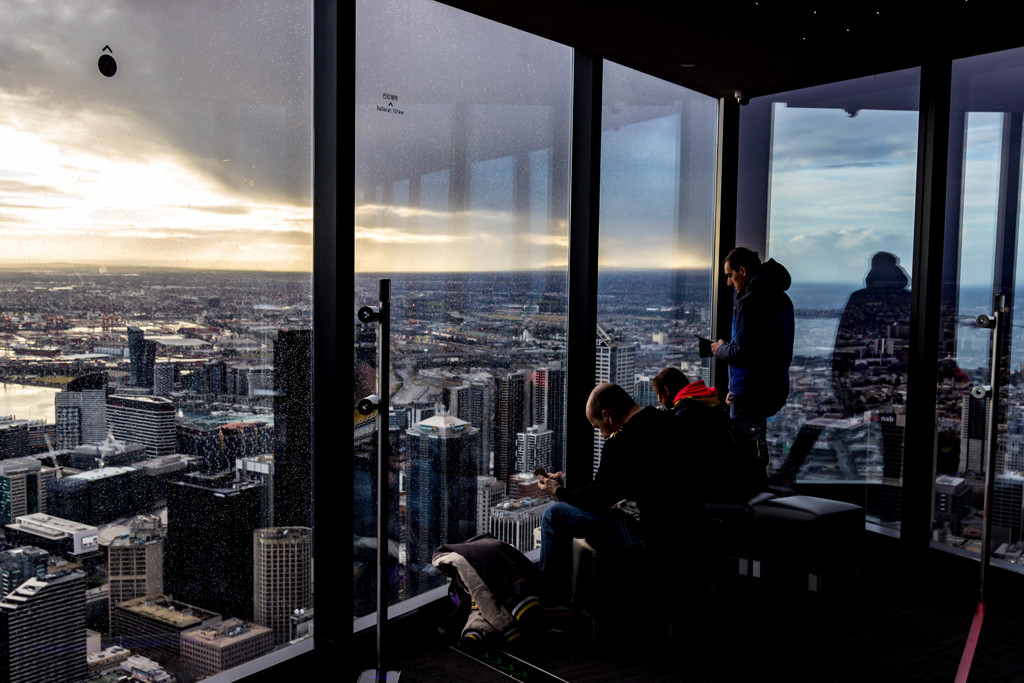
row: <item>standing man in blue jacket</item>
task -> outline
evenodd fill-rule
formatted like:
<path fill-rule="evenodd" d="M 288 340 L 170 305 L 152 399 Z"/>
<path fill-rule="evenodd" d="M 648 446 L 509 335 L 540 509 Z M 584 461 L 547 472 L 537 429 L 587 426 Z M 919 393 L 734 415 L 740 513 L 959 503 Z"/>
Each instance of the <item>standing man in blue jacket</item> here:
<path fill-rule="evenodd" d="M 791 283 L 791 276 L 785 267 L 771 259 L 762 264 L 757 252 L 738 246 L 726 256 L 723 268 L 728 282 L 735 290 L 731 341 L 716 340 L 712 345 L 712 352 L 717 360 L 727 363 L 729 367 L 729 384 L 726 399 L 732 420 L 752 422 L 757 425 L 761 439 L 765 439 L 766 419 L 778 412 L 787 400 L 789 391 L 789 369 L 793 354 L 794 324 L 793 304 L 786 293 Z"/>

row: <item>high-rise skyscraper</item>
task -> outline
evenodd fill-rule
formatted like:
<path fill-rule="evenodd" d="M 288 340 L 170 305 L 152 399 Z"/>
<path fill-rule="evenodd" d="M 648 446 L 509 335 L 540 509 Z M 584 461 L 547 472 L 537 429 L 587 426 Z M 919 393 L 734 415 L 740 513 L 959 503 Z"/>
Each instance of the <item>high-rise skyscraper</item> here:
<path fill-rule="evenodd" d="M 597 326 L 595 373 L 595 384 L 606 382 L 616 383 L 635 399 L 635 388 L 638 347 L 638 343 L 628 343 L 615 341 L 604 329 Z"/>
<path fill-rule="evenodd" d="M 409 461 L 406 480 L 408 528 L 407 561 L 407 582 L 411 591 L 417 593 L 444 584 L 445 578 L 437 573 L 431 562 L 435 549 L 444 543 L 464 541 L 477 534 L 477 458 L 473 450 L 475 427 L 451 415 L 436 415 L 411 427 L 407 432 L 407 457 Z"/>
<path fill-rule="evenodd" d="M 159 515 L 142 515 L 132 519 L 129 533 L 112 539 L 107 548 L 107 576 L 109 580 L 109 599 L 110 623 L 113 623 L 115 607 L 123 602 L 151 594 L 164 593 L 164 547 L 166 528 L 161 524 Z"/>
<path fill-rule="evenodd" d="M 271 629 L 275 646 L 290 640 L 292 614 L 299 609 L 312 608 L 312 529 L 305 527 L 273 527 L 253 531 L 253 562 L 254 570 L 253 593 L 253 621 Z"/>
<path fill-rule="evenodd" d="M 481 472 L 486 474 L 491 470 L 490 453 L 493 447 L 492 429 L 494 394 L 494 384 L 493 377 L 486 373 L 478 373 L 462 385 L 443 389 L 443 401 L 448 413 L 465 421 L 478 429 L 479 449 Z"/>
<path fill-rule="evenodd" d="M 103 441 L 107 435 L 106 412 L 107 391 L 106 386 L 106 376 L 102 373 L 92 373 L 75 379 L 68 383 L 65 389 L 55 395 L 56 449 L 70 449 L 84 443 L 95 443 Z"/>
<path fill-rule="evenodd" d="M 280 330 L 274 348 L 274 485 L 274 523 L 278 526 L 312 526 L 312 494 L 311 463 L 312 437 L 312 334 L 310 330 Z"/>
<path fill-rule="evenodd" d="M 32 546 L 14 547 L 0 553 L 0 598 L 4 597 L 13 591 L 30 578 L 34 577 L 42 579 L 46 576 L 49 554 L 45 550 Z"/>
<path fill-rule="evenodd" d="M 638 351 L 638 344 L 617 342 L 602 328 L 598 325 L 597 330 L 595 368 L 595 385 L 607 382 L 618 384 L 635 400 L 636 388 L 636 363 Z M 594 434 L 593 469 L 595 474 L 599 466 L 604 439 L 596 428 Z"/>
<path fill-rule="evenodd" d="M 85 573 L 78 569 L 44 576 L 30 578 L 0 601 L 0 681 L 20 682 L 81 681 L 87 678 L 86 643 Z"/>
<path fill-rule="evenodd" d="M 552 431 L 551 456 L 550 471 L 560 471 L 564 469 L 565 459 L 564 437 L 566 426 L 565 397 L 565 386 L 566 370 L 560 367 L 545 367 L 537 370 L 534 374 L 534 411 L 533 424 L 545 426 Z"/>
<path fill-rule="evenodd" d="M 477 529 L 479 534 L 490 530 L 491 508 L 507 500 L 507 484 L 498 481 L 495 477 L 487 476 L 479 476 L 477 486 Z"/>
<path fill-rule="evenodd" d="M 515 472 L 516 444 L 516 435 L 527 427 L 527 415 L 529 408 L 527 389 L 528 372 L 519 370 L 497 378 L 496 395 L 497 408 L 495 418 L 496 429 L 494 475 L 499 481 L 507 482 L 509 476 Z"/>
<path fill-rule="evenodd" d="M 172 362 L 155 363 L 154 370 L 153 394 L 160 396 L 168 396 L 174 391 L 175 373 L 175 368 Z"/>
<path fill-rule="evenodd" d="M 962 400 L 961 426 L 960 443 L 961 441 L 959 472 L 967 472 L 982 473 L 984 469 L 985 445 L 987 429 L 988 403 L 985 399 L 977 399 L 970 396 L 964 396 Z"/>
<path fill-rule="evenodd" d="M 145 340 L 144 333 L 139 327 L 129 326 L 127 330 L 130 365 L 130 387 L 152 387 L 157 345 L 152 341 Z"/>
<path fill-rule="evenodd" d="M 252 619 L 252 535 L 260 521 L 261 486 L 257 481 L 236 481 L 233 471 L 219 474 L 191 473 L 168 485 L 167 523 L 168 527 L 165 549 L 165 590 L 179 600 L 226 615 L 232 615 L 247 619 Z"/>
<path fill-rule="evenodd" d="M 995 477 L 991 510 L 992 518 L 992 539 L 993 544 L 1004 543 L 1018 543 L 1021 539 L 1022 517 L 1024 517 L 1024 474 L 1017 472 L 1005 472 Z"/>
<path fill-rule="evenodd" d="M 533 425 L 517 435 L 516 472 L 533 473 L 537 467 L 543 467 L 551 472 L 552 466 L 551 458 L 552 450 L 552 441 L 553 435 L 551 430 L 543 426 Z"/>
<path fill-rule="evenodd" d="M 143 444 L 149 457 L 172 454 L 176 451 L 175 405 L 173 401 L 167 397 L 115 395 L 109 397 L 107 403 L 107 428 L 116 440 Z"/>
<path fill-rule="evenodd" d="M 5 460 L 0 460 L 0 524 L 7 524 L 19 516 L 47 511 L 47 493 L 46 482 L 55 477 L 55 469 L 48 467 L 44 467 L 36 458 L 24 457 Z"/>

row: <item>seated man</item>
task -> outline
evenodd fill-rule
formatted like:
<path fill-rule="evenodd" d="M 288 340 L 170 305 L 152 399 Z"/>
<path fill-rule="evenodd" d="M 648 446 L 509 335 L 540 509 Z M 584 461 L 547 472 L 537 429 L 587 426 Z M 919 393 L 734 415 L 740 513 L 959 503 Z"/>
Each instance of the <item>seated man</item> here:
<path fill-rule="evenodd" d="M 626 552 L 642 546 L 648 552 L 661 552 L 669 537 L 666 530 L 690 524 L 689 513 L 701 514 L 701 507 L 691 507 L 692 497 L 681 495 L 682 482 L 676 470 L 679 460 L 675 453 L 679 444 L 677 425 L 671 415 L 654 407 L 640 407 L 618 384 L 604 383 L 595 387 L 588 400 L 586 411 L 588 419 L 605 439 L 599 468 L 590 484 L 575 488 L 566 488 L 563 475 L 539 474 L 539 487 L 559 501 L 548 508 L 542 520 L 540 568 L 548 593 L 544 600 L 551 606 L 568 607 L 571 597 L 573 538 L 584 538 L 598 551 Z M 615 506 L 622 500 L 636 501 L 640 517 L 631 516 Z"/>

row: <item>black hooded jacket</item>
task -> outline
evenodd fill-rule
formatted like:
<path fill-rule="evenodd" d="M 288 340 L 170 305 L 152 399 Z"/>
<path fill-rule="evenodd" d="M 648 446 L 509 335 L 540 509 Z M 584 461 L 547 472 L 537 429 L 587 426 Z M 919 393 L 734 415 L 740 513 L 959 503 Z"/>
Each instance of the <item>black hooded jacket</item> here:
<path fill-rule="evenodd" d="M 768 259 L 736 295 L 734 307 L 732 340 L 719 348 L 716 357 L 729 365 L 729 393 L 735 396 L 742 396 L 746 405 L 765 417 L 773 415 L 785 404 L 789 390 L 789 367 L 792 360 L 794 335 L 794 318 L 793 305 L 786 292 L 791 284 L 791 277 L 787 269 L 773 259 Z"/>

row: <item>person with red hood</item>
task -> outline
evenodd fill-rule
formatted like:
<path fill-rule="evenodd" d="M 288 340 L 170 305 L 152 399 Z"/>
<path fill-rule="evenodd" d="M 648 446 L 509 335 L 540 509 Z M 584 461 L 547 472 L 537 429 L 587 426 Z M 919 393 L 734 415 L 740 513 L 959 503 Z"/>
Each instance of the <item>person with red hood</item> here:
<path fill-rule="evenodd" d="M 690 381 L 680 369 L 668 366 L 652 379 L 652 385 L 662 407 L 673 412 L 687 441 L 681 445 L 689 459 L 691 471 L 703 480 L 703 495 L 706 502 L 745 503 L 755 492 L 767 489 L 767 472 L 764 465 L 753 463 L 742 454 L 742 443 L 747 437 L 731 430 L 728 414 L 722 405 L 716 387 L 708 387 L 703 380 Z"/>

